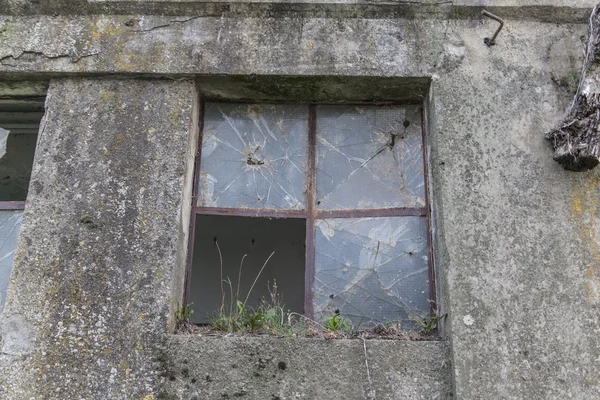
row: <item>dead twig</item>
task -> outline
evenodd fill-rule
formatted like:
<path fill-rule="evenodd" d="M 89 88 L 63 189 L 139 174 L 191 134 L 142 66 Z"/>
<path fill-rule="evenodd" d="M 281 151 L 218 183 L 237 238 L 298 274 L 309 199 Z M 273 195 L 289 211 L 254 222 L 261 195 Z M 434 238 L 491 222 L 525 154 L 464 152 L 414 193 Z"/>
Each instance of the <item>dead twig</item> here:
<path fill-rule="evenodd" d="M 366 345 L 366 341 L 363 335 L 361 337 L 363 344 L 364 355 L 367 374 L 368 381 L 369 385 L 369 391 L 368 398 L 374 400 L 376 400 L 376 392 L 372 384 L 369 365 L 368 362 L 368 358 Z"/>

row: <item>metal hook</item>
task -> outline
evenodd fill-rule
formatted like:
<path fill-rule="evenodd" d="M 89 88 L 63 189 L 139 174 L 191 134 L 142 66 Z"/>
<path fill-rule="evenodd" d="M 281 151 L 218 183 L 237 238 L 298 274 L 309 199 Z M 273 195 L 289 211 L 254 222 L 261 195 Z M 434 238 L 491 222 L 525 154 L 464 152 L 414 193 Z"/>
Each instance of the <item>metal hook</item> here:
<path fill-rule="evenodd" d="M 504 20 L 497 16 L 483 9 L 482 13 L 483 15 L 495 20 L 499 22 L 500 24 L 498 28 L 495 32 L 493 36 L 489 39 L 488 37 L 484 38 L 484 43 L 488 46 L 492 46 L 496 44 L 495 40 L 497 36 L 503 27 L 504 23 Z"/>

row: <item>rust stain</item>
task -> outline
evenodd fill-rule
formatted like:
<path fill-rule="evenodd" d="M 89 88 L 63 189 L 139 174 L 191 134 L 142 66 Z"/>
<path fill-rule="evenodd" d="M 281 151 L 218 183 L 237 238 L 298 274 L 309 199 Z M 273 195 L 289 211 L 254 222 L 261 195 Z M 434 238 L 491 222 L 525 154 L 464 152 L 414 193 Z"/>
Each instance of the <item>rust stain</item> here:
<path fill-rule="evenodd" d="M 595 176 L 590 176 L 586 185 L 582 185 L 574 191 L 571 203 L 571 214 L 575 223 L 575 228 L 580 239 L 584 247 L 588 249 L 594 261 L 592 264 L 587 266 L 584 277 L 585 281 L 585 289 L 587 300 L 593 304 L 600 304 L 600 236 L 597 223 L 597 216 L 600 209 L 600 201 L 595 190 L 600 186 L 599 178 Z"/>

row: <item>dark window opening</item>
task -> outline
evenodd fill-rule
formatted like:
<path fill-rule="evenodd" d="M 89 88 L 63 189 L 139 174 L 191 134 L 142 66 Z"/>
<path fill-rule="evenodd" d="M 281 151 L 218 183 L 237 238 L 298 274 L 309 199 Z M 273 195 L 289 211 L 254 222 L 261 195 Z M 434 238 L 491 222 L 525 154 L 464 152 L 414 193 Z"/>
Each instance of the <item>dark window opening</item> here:
<path fill-rule="evenodd" d="M 3 310 L 15 252 L 27 196 L 40 123 L 44 110 L 43 100 L 12 100 L 0 99 L 0 315 Z"/>
<path fill-rule="evenodd" d="M 2 208 L 15 208 L 22 209 L 26 200 L 40 124 L 44 110 L 44 102 L 34 101 L 0 100 L 0 204 L 4 203 Z"/>
<path fill-rule="evenodd" d="M 230 307 L 230 289 L 243 301 L 248 298 L 247 306 L 256 307 L 264 300 L 269 301 L 273 284 L 276 283 L 277 289 L 286 310 L 302 313 L 304 306 L 305 242 L 306 224 L 304 219 L 278 219 L 204 215 L 197 215 L 191 283 L 193 290 L 189 296 L 189 301 L 194 303 L 195 312 L 192 317 L 192 323 L 210 323 L 210 316 L 218 312 L 223 299 L 221 289 L 224 290 L 225 307 Z M 238 280 L 241 266 L 241 277 L 238 296 Z M 251 287 L 257 277 L 256 283 L 249 293 Z M 221 285 L 221 277 L 225 282 Z"/>

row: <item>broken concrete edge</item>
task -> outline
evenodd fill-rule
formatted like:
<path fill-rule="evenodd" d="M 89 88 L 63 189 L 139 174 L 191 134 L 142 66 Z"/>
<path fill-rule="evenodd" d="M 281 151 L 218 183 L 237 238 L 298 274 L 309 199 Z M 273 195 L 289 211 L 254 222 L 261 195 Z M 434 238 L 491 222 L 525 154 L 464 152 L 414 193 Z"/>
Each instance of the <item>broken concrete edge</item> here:
<path fill-rule="evenodd" d="M 318 3 L 306 1 L 285 2 L 269 1 L 250 2 L 242 1 L 177 2 L 147 1 L 143 2 L 125 1 L 96 2 L 80 1 L 55 1 L 38 4 L 31 1 L 14 3 L 10 0 L 0 0 L 0 9 L 4 15 L 96 15 L 100 14 L 111 15 L 155 15 L 172 16 L 193 15 L 199 17 L 274 17 L 289 16 L 327 18 L 380 18 L 439 19 L 481 19 L 481 13 L 484 9 L 507 19 L 562 23 L 585 23 L 593 7 L 585 4 L 567 6 L 541 5 L 537 2 L 525 2 L 520 6 L 506 5 L 491 6 L 473 5 L 458 5 L 447 2 L 428 4 L 412 2 L 408 3 L 400 3 L 389 1 L 375 3 L 368 1 L 347 2 L 323 1 Z"/>

